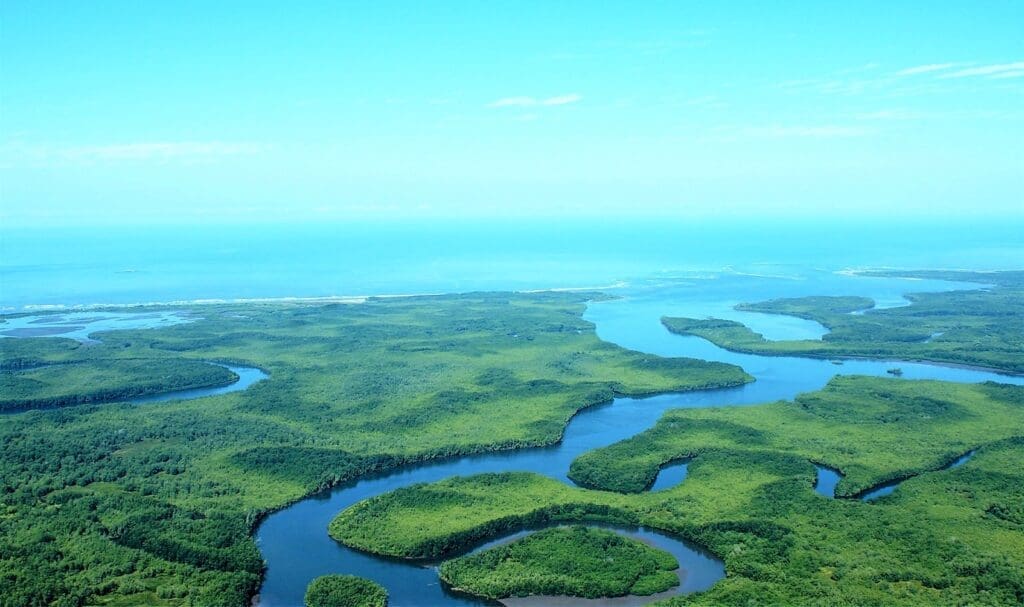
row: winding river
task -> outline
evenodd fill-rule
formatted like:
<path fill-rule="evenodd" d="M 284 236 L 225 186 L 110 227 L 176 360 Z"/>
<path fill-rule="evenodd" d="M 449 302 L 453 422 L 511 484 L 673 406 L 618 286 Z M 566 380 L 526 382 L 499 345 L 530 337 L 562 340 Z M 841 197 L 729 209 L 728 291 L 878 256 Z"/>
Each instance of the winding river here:
<path fill-rule="evenodd" d="M 584 317 L 595 324 L 600 338 L 628 348 L 665 356 L 683 356 L 738 364 L 757 379 L 754 383 L 731 389 L 668 394 L 644 398 L 619 398 L 610 403 L 583 410 L 570 420 L 562 441 L 554 446 L 432 461 L 353 481 L 300 501 L 265 518 L 256 531 L 256 539 L 267 564 L 266 578 L 255 603 L 262 607 L 301 607 L 306 586 L 315 576 L 342 572 L 372 579 L 387 588 L 392 607 L 435 605 L 482 605 L 491 603 L 446 591 L 432 565 L 378 557 L 347 548 L 327 536 L 327 525 L 337 513 L 361 500 L 416 483 L 433 482 L 456 475 L 471 475 L 488 472 L 530 471 L 568 483 L 569 463 L 585 452 L 623 440 L 651 427 L 667 409 L 750 405 L 794 397 L 800 393 L 820 389 L 836 374 L 857 374 L 889 377 L 887 370 L 899 365 L 903 379 L 932 379 L 963 382 L 997 381 L 1024 385 L 1024 378 L 1006 376 L 986 371 L 903 361 L 846 360 L 839 364 L 825 360 L 747 355 L 725 351 L 700 338 L 672 335 L 659 324 L 661 315 L 692 315 L 697 303 L 687 284 L 635 289 L 620 300 L 591 304 Z M 682 584 L 675 592 L 693 592 L 706 589 L 725 574 L 721 562 L 698 548 L 648 529 L 615 529 L 674 553 L 681 565 Z M 807 338 L 820 337 L 824 329 L 815 323 L 765 315 L 736 315 L 732 317 L 746 321 L 770 338 L 792 335 Z M 665 468 L 651 489 L 656 490 L 681 482 L 687 473 L 685 461 Z M 731 298 L 757 300 L 765 297 L 734 290 Z M 918 290 L 938 290 L 960 287 L 925 285 Z M 819 482 L 819 493 L 835 490 Z M 625 600 L 641 603 L 651 598 L 635 598 Z M 596 602 L 569 600 L 573 604 L 592 604 Z M 476 548 L 482 549 L 505 537 Z M 618 604 L 616 598 L 603 603 Z"/>
<path fill-rule="evenodd" d="M 176 310 L 161 310 L 146 312 L 125 311 L 72 312 L 52 314 L 32 314 L 0 319 L 0 338 L 57 337 L 73 339 L 88 345 L 101 342 L 92 335 L 106 331 L 161 328 L 191 322 L 197 318 L 189 313 Z M 145 395 L 132 398 L 114 398 L 83 403 L 89 405 L 98 405 L 119 402 L 129 402 L 135 404 L 150 404 L 207 397 L 246 390 L 252 385 L 268 377 L 267 373 L 259 368 L 206 361 L 212 364 L 230 370 L 237 376 L 236 380 L 228 384 L 217 386 L 192 388 Z M 2 414 L 15 414 L 38 409 L 28 408 L 7 410 Z"/>
<path fill-rule="evenodd" d="M 233 372 L 238 377 L 234 382 L 225 385 L 209 387 L 191 388 L 127 398 L 113 398 L 105 400 L 99 400 L 72 406 L 92 406 L 125 402 L 137 405 L 143 405 L 213 396 L 246 390 L 252 385 L 270 376 L 259 368 L 209 362 L 211 364 L 225 368 Z M 46 410 L 38 408 L 20 408 L 0 412 L 0 415 L 15 415 L 31 411 Z"/>
<path fill-rule="evenodd" d="M 252 385 L 270 376 L 260 368 L 223 364 L 211 362 L 209 363 L 226 368 L 239 376 L 237 380 L 229 384 L 222 386 L 186 389 L 138 397 L 128 400 L 134 404 L 148 404 L 190 399 L 217 395 L 246 390 Z"/>

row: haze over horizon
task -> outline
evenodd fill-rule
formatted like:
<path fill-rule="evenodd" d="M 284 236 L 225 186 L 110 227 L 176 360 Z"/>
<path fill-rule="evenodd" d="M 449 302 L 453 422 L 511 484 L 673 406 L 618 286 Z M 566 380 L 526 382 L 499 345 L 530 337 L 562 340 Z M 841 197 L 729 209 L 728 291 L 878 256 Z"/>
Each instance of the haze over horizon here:
<path fill-rule="evenodd" d="M 862 3 L 847 7 L 800 3 L 780 7 L 741 2 L 701 7 L 670 3 L 446 3 L 443 7 L 396 2 L 280 8 L 250 3 L 112 3 L 6 2 L 0 8 L 0 227 L 370 219 L 534 217 L 818 218 L 875 217 L 977 217 L 1022 219 L 1024 189 L 1024 2 Z"/>

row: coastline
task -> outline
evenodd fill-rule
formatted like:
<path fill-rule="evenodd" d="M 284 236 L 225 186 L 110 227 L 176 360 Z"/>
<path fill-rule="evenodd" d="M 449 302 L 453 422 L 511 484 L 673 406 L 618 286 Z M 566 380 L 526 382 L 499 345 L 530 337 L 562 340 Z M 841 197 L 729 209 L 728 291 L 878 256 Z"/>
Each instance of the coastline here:
<path fill-rule="evenodd" d="M 590 286 L 556 287 L 532 289 L 473 289 L 466 291 L 433 291 L 410 293 L 371 293 L 316 296 L 286 296 L 235 298 L 202 298 L 178 300 L 130 302 L 126 303 L 99 302 L 91 303 L 26 304 L 19 307 L 0 305 L 0 320 L 11 317 L 52 312 L 96 311 L 183 306 L 294 303 L 328 303 L 359 304 L 374 299 L 391 299 L 466 294 L 470 292 L 507 292 L 528 294 L 551 292 L 578 292 L 615 290 L 631 287 L 629 280 L 616 280 L 608 284 Z M 836 275 L 854 277 L 871 277 L 872 272 L 913 272 L 921 270 L 881 266 L 849 267 L 833 270 L 820 270 Z M 773 280 L 800 280 L 800 277 L 751 273 L 739 271 L 729 265 L 698 271 L 701 272 L 724 273 Z M 928 268 L 929 272 L 968 272 L 976 274 L 995 274 L 1005 270 L 985 270 L 938 268 Z M 896 276 L 877 276 L 887 278 L 917 282 L 928 280 L 924 277 Z M 992 287 L 988 283 L 962 281 L 983 288 Z M 712 276 L 697 276 L 706 279 Z"/>
<path fill-rule="evenodd" d="M 469 294 L 477 291 L 451 291 L 449 292 L 429 292 L 398 294 L 372 294 L 316 296 L 292 296 L 249 298 L 204 298 L 200 299 L 120 303 L 62 304 L 27 304 L 19 309 L 11 308 L 0 308 L 0 319 L 29 315 L 66 312 L 120 310 L 143 308 L 183 307 L 225 305 L 308 303 L 325 303 L 362 304 L 374 299 L 395 299 Z M 556 287 L 540 289 L 514 290 L 492 290 L 483 292 L 497 293 L 504 292 L 529 294 L 546 293 L 601 291 L 626 288 L 630 284 L 625 281 L 618 281 L 609 285 L 573 287 Z"/>

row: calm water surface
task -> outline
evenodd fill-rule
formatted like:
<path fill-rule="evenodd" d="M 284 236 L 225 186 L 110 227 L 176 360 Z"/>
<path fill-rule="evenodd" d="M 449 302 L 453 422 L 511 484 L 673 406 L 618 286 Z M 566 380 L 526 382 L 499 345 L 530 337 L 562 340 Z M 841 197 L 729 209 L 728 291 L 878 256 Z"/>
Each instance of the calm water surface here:
<path fill-rule="evenodd" d="M 839 471 L 829 467 L 820 465 L 815 465 L 817 473 L 814 488 L 815 492 L 823 496 L 830 498 L 835 498 L 835 494 L 836 488 L 843 476 Z"/>
<path fill-rule="evenodd" d="M 893 494 L 896 490 L 906 479 L 896 479 L 882 483 L 863 492 L 857 497 L 865 502 L 869 502 L 885 496 Z M 960 456 L 948 464 L 938 469 L 940 470 L 947 470 L 959 467 L 971 459 L 975 452 L 972 451 Z"/>
<path fill-rule="evenodd" d="M 656 477 L 649 490 L 652 491 L 660 491 L 672 488 L 678 485 L 684 481 L 688 474 L 688 460 L 671 463 L 664 466 L 660 469 Z"/>
<path fill-rule="evenodd" d="M 129 401 L 135 404 L 149 404 L 191 399 L 217 395 L 246 390 L 252 385 L 270 376 L 259 368 L 230 365 L 221 365 L 217 363 L 210 363 L 227 368 L 236 374 L 239 379 L 228 385 L 216 387 L 188 389 L 151 395 L 135 398 Z"/>
<path fill-rule="evenodd" d="M 1024 255 L 1024 225 L 1017 217 L 986 221 L 857 223 L 845 217 L 842 221 L 748 220 L 731 216 L 728 221 L 634 220 L 525 221 L 521 220 L 469 222 L 448 221 L 368 222 L 298 225 L 138 226 L 102 229 L 76 228 L 14 229 L 0 224 L 0 311 L 15 312 L 34 306 L 168 302 L 187 300 L 456 292 L 607 285 L 641 276 L 683 274 L 759 275 L 800 281 L 803 268 L 886 267 L 966 267 L 982 269 L 1018 268 Z M 721 304 L 727 300 L 713 297 L 706 303 Z"/>

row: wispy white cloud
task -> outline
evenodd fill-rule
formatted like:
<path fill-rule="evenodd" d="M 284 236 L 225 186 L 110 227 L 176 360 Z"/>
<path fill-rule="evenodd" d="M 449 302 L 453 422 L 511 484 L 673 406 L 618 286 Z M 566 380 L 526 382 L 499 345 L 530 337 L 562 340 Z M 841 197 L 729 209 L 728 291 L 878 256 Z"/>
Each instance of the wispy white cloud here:
<path fill-rule="evenodd" d="M 951 78 L 958 78 L 982 76 L 999 77 L 1005 73 L 1011 73 L 1024 70 L 1024 61 L 1011 63 L 980 66 L 963 69 L 953 72 L 944 74 L 939 77 L 944 79 Z"/>
<path fill-rule="evenodd" d="M 1024 77 L 1024 61 L 999 64 L 979 65 L 975 62 L 941 62 L 913 66 L 872 77 L 846 77 L 851 75 L 876 69 L 876 64 L 867 64 L 860 69 L 849 69 L 836 72 L 829 77 L 782 81 L 774 86 L 780 89 L 800 94 L 813 92 L 824 95 L 834 95 L 855 96 L 869 94 L 877 94 L 892 97 L 901 97 L 930 94 L 940 94 L 957 90 L 955 79 L 974 77 L 982 77 L 986 79 L 1006 79 Z"/>
<path fill-rule="evenodd" d="M 537 105 L 537 101 L 535 98 L 526 96 L 516 96 L 514 97 L 508 97 L 499 99 L 489 104 L 489 107 L 514 107 L 533 106 Z"/>
<path fill-rule="evenodd" d="M 923 117 L 923 113 L 899 109 L 885 109 L 876 111 L 856 114 L 854 117 L 858 120 L 871 121 L 887 121 L 910 120 L 918 119 Z"/>
<path fill-rule="evenodd" d="M 793 137 L 810 138 L 821 138 L 858 137 L 870 134 L 873 130 L 860 126 L 852 125 L 768 125 L 770 126 L 748 127 L 742 130 L 743 134 L 753 137 L 778 138 L 789 138 Z"/>
<path fill-rule="evenodd" d="M 780 89 L 797 93 L 811 91 L 826 95 L 858 95 L 878 88 L 889 80 L 883 78 L 865 79 L 860 78 L 850 79 L 823 78 L 821 79 L 808 79 L 784 81 L 776 85 Z"/>
<path fill-rule="evenodd" d="M 521 107 L 554 106 L 565 105 L 578 102 L 584 98 L 580 95 L 575 93 L 561 95 L 539 99 L 534 97 L 526 96 L 517 96 L 502 98 L 490 103 L 488 107 Z"/>
<path fill-rule="evenodd" d="M 901 77 L 929 73 L 946 70 L 963 65 L 962 63 L 956 63 L 949 62 L 945 63 L 938 63 L 922 65 L 908 68 L 895 72 L 895 75 Z"/>
<path fill-rule="evenodd" d="M 995 79 L 1000 79 L 1013 78 L 1024 77 L 1024 70 L 1013 70 L 1011 71 L 1006 71 L 995 74 L 989 77 Z"/>

